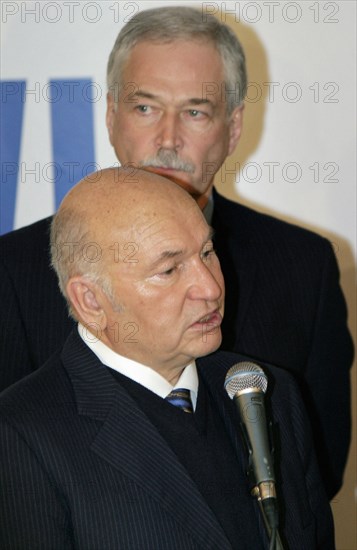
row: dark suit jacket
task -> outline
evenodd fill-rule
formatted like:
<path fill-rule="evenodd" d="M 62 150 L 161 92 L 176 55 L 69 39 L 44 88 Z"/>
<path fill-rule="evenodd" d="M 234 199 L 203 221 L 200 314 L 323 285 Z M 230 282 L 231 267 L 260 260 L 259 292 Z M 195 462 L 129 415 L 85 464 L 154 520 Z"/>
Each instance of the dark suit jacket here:
<path fill-rule="evenodd" d="M 179 460 L 141 409 L 83 342 L 75 329 L 69 337 L 62 352 L 54 355 L 43 367 L 7 390 L 0 398 L 0 509 L 1 527 L 0 546 L 9 550 L 63 550 L 68 548 L 82 550 L 167 550 L 229 550 L 230 546 L 218 522 Z M 277 460 L 278 488 L 283 514 L 282 536 L 287 539 L 289 550 L 330 550 L 334 548 L 331 514 L 327 498 L 320 479 L 304 409 L 292 377 L 280 369 L 272 368 L 268 372 L 269 382 L 267 400 L 271 403 L 273 419 L 278 425 L 281 451 Z M 237 456 L 244 456 L 235 407 L 223 388 L 226 371 L 241 358 L 231 353 L 218 352 L 196 362 L 199 372 L 219 410 Z M 247 548 L 242 539 L 239 548 Z M 236 521 L 245 522 L 245 518 L 240 516 Z"/>
<path fill-rule="evenodd" d="M 259 213 L 230 201 L 215 193 L 214 200 L 213 226 L 216 232 L 216 246 L 226 283 L 226 311 L 223 327 L 223 349 L 239 352 L 286 369 L 294 373 L 299 382 L 312 424 L 324 483 L 331 498 L 340 488 L 349 445 L 350 421 L 349 369 L 352 362 L 353 348 L 346 324 L 346 306 L 339 284 L 339 273 L 330 242 L 308 231 Z M 2 308 L 0 319 L 0 389 L 4 388 L 41 365 L 64 342 L 74 323 L 68 316 L 65 302 L 59 291 L 55 274 L 49 267 L 49 229 L 51 217 L 0 238 L 0 301 Z"/>

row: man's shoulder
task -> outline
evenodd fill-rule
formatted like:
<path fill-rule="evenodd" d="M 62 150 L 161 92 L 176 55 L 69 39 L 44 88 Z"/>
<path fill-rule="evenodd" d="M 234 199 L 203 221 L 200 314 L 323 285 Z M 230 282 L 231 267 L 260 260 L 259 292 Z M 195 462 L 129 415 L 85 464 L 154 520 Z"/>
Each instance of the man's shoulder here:
<path fill-rule="evenodd" d="M 33 256 L 35 250 L 38 250 L 41 255 L 45 251 L 49 251 L 50 228 L 52 220 L 52 215 L 27 226 L 23 227 L 0 236 L 0 250 L 4 260 L 10 261 L 13 258 L 17 258 L 23 256 Z"/>
<path fill-rule="evenodd" d="M 34 235 L 45 235 L 48 237 L 53 216 L 49 216 L 31 224 L 12 231 L 1 236 L 0 237 L 0 243 L 10 243 L 15 242 L 20 239 L 32 239 Z"/>
<path fill-rule="evenodd" d="M 266 243 L 267 241 L 281 243 L 282 241 L 293 242 L 299 242 L 320 247 L 325 247 L 328 243 L 327 239 L 313 231 L 283 220 L 269 214 L 263 213 L 229 199 L 223 196 L 214 189 L 214 220 L 226 226 L 227 230 L 241 240 L 249 240 L 249 242 Z"/>
<path fill-rule="evenodd" d="M 70 391 L 70 385 L 64 369 L 62 363 L 59 350 L 48 359 L 44 365 L 32 373 L 23 378 L 6 389 L 0 395 L 0 417 L 5 418 L 10 418 L 25 419 L 28 415 L 45 414 L 45 411 L 55 406 L 57 401 L 56 396 L 61 399 Z"/>

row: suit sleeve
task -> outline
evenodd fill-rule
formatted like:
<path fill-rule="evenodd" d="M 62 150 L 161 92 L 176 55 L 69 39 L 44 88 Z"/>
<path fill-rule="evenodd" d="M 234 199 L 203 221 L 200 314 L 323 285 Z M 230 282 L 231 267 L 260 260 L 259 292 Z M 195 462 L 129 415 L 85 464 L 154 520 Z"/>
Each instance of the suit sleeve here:
<path fill-rule="evenodd" d="M 290 485 L 285 496 L 287 506 L 293 508 L 290 498 L 299 498 L 299 507 L 303 525 L 310 525 L 315 550 L 335 550 L 333 519 L 325 488 L 322 482 L 312 438 L 311 426 L 298 386 L 290 374 L 288 379 L 279 386 L 284 395 L 280 394 L 280 403 L 284 402 L 284 409 L 280 420 L 285 437 L 293 437 L 293 440 L 285 439 L 285 448 L 281 450 L 285 457 L 284 461 L 299 459 L 302 475 L 295 461 L 290 472 L 289 479 L 284 481 L 287 483 L 299 483 L 298 492 L 295 493 Z M 303 534 L 298 533 L 296 539 L 296 548 L 306 548 L 299 539 Z M 294 529 L 296 517 L 290 516 L 289 528 Z M 311 523 L 311 512 L 313 520 L 313 530 Z M 298 456 L 292 457 L 296 451 Z"/>
<path fill-rule="evenodd" d="M 330 244 L 326 240 L 326 252 L 322 275 L 319 299 L 311 348 L 304 378 L 307 385 L 303 388 L 309 403 L 310 416 L 318 454 L 318 460 L 323 480 L 330 500 L 342 486 L 343 472 L 346 464 L 350 440 L 351 428 L 350 395 L 350 376 L 349 372 L 353 359 L 353 345 L 347 326 L 347 314 L 345 301 L 339 283 L 339 272 L 336 260 Z"/>
<path fill-rule="evenodd" d="M 69 522 L 65 504 L 50 478 L 35 454 L 13 428 L 4 422 L 0 423 L 0 547 L 9 550 L 27 550 L 31 549 L 42 550 L 70 550 L 74 547 L 71 541 Z"/>
<path fill-rule="evenodd" d="M 4 264 L 0 261 L 0 302 L 1 306 L 0 321 L 0 392 L 15 382 L 32 372 L 32 363 L 27 339 L 21 314 L 18 300 L 12 280 Z"/>

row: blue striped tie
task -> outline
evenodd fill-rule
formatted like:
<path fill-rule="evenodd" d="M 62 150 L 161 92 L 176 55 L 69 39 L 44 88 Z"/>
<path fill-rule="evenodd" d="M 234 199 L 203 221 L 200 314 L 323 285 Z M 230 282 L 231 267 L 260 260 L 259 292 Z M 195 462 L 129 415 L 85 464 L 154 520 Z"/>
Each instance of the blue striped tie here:
<path fill-rule="evenodd" d="M 171 391 L 169 395 L 165 398 L 168 402 L 175 406 L 180 408 L 184 411 L 188 413 L 193 413 L 193 409 L 189 390 L 184 388 L 176 388 Z"/>

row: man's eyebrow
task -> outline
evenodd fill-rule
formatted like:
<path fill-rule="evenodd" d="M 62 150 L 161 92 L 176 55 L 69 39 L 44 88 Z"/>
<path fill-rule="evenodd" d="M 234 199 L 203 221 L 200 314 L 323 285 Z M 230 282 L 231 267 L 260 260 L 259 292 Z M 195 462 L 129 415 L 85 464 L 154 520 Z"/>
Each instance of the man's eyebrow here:
<path fill-rule="evenodd" d="M 163 262 L 168 259 L 176 258 L 181 256 L 184 255 L 185 251 L 184 249 L 178 249 L 176 250 L 165 250 L 152 262 L 151 267 L 154 268 L 161 264 Z M 204 248 L 210 240 L 212 240 L 214 233 L 214 229 L 211 227 L 209 227 L 209 230 L 205 239 L 202 244 L 202 248 Z"/>
<path fill-rule="evenodd" d="M 165 260 L 175 258 L 183 255 L 184 254 L 184 250 L 180 249 L 181 250 L 166 250 L 161 253 L 152 263 L 151 266 L 153 269 L 155 268 L 165 261 Z"/>
<path fill-rule="evenodd" d="M 212 102 L 206 98 L 190 98 L 187 102 L 188 104 L 195 105 L 206 105 L 204 104 L 212 105 Z"/>
<path fill-rule="evenodd" d="M 158 261 L 169 259 L 176 257 L 183 254 L 185 252 L 181 249 L 179 250 L 168 250 L 161 253 L 159 259 L 158 257 Z"/>
<path fill-rule="evenodd" d="M 183 102 L 182 103 L 186 105 L 193 105 L 197 106 L 202 105 L 209 105 L 213 106 L 213 103 L 209 99 L 200 97 L 192 97 L 194 98 L 189 98 Z M 160 101 L 161 97 L 157 95 L 146 91 L 144 90 L 137 90 L 130 96 L 140 99 L 140 98 L 145 99 L 149 99 L 153 100 Z"/>
<path fill-rule="evenodd" d="M 138 90 L 131 94 L 131 97 L 135 97 L 149 99 L 159 99 L 159 97 L 157 95 L 147 92 L 140 90 Z"/>

